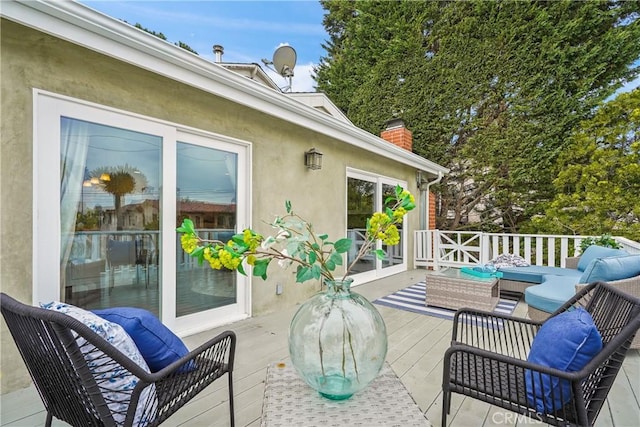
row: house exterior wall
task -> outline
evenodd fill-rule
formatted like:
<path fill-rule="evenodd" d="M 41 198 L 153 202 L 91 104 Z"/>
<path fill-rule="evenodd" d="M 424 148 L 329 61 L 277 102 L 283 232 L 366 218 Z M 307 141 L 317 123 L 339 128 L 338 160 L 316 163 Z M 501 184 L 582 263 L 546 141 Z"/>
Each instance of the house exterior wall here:
<path fill-rule="evenodd" d="M 22 301 L 30 302 L 32 297 L 33 186 L 33 89 L 36 88 L 244 140 L 252 144 L 252 225 L 258 232 L 269 233 L 270 229 L 262 223 L 284 212 L 284 200 L 289 199 L 297 212 L 312 221 L 316 229 L 337 237 L 343 236 L 346 228 L 346 171 L 349 167 L 406 181 L 410 191 L 417 195 L 414 169 L 353 146 L 216 96 L 21 25 L 3 19 L 0 24 L 1 120 L 0 183 L 1 227 L 0 280 L 2 291 Z M 276 311 L 304 300 L 319 289 L 316 283 L 295 284 L 293 273 L 272 266 L 267 282 L 254 278 L 252 285 L 253 315 Z M 1 386 L 3 394 L 29 384 L 28 376 L 3 320 L 1 338 Z M 322 170 L 310 171 L 304 165 L 304 152 L 312 147 L 324 153 Z M 410 255 L 413 247 L 413 231 L 419 227 L 418 214 L 410 214 L 406 223 L 409 229 L 407 247 Z M 284 285 L 283 295 L 275 295 L 276 282 Z M 409 255 L 409 268 L 413 268 L 413 261 Z M 54 242 L 38 242 L 44 246 Z"/>

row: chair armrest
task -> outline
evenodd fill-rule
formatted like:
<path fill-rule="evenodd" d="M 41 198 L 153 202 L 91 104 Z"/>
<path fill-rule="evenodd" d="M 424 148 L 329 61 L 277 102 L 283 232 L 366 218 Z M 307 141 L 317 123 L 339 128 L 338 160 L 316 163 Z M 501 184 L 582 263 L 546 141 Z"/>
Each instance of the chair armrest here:
<path fill-rule="evenodd" d="M 576 269 L 577 269 L 578 264 L 580 259 L 580 257 L 569 257 L 565 258 L 565 268 Z"/>
<path fill-rule="evenodd" d="M 457 311 L 453 320 L 452 342 L 467 345 L 475 348 L 503 352 L 509 352 L 519 358 L 526 359 L 531 343 L 543 323 L 527 319 L 514 317 L 504 314 L 499 314 L 486 311 L 464 308 Z"/>
<path fill-rule="evenodd" d="M 542 365 L 530 362 L 528 360 L 504 354 L 500 354 L 493 351 L 459 343 L 454 343 L 446 350 L 444 358 L 445 363 L 450 362 L 456 357 L 462 356 L 464 361 L 468 357 L 476 363 L 478 370 L 480 367 L 487 368 L 492 364 L 498 363 L 522 370 L 526 369 L 536 373 L 546 374 L 571 381 L 579 380 L 589 375 L 588 370 L 584 368 L 579 371 L 565 371 Z M 465 363 L 463 368 L 473 369 L 472 364 Z M 591 367 L 595 364 L 591 363 L 587 367 Z"/>
<path fill-rule="evenodd" d="M 143 376 L 141 380 L 154 385 L 157 398 L 157 418 L 154 422 L 159 424 L 179 409 L 189 400 L 227 372 L 229 376 L 230 394 L 235 353 L 236 335 L 231 331 L 225 331 L 200 346 L 170 365 L 157 372 Z"/>
<path fill-rule="evenodd" d="M 192 350 L 181 358 L 162 369 L 152 374 L 150 378 L 152 382 L 167 378 L 175 374 L 181 374 L 202 370 L 198 363 L 202 361 L 212 361 L 217 362 L 221 365 L 228 365 L 232 370 L 235 351 L 236 337 L 234 332 L 230 331 L 225 331 Z"/>

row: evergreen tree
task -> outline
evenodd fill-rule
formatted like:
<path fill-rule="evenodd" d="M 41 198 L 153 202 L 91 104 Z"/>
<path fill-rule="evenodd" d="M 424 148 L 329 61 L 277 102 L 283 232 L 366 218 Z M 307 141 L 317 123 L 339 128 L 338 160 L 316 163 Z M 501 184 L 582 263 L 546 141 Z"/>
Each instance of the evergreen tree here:
<path fill-rule="evenodd" d="M 623 236 L 636 241 L 640 240 L 640 88 L 631 92 L 621 94 L 614 100 L 601 107 L 592 119 L 584 121 L 569 141 L 568 149 L 560 155 L 559 164 L 560 171 L 553 183 L 557 194 L 543 216 L 535 218 L 533 231 L 569 234 L 594 235 L 611 234 Z"/>
<path fill-rule="evenodd" d="M 533 216 L 542 212 L 554 193 L 553 180 L 556 176 L 558 155 L 566 149 L 572 130 L 625 82 L 638 75 L 639 68 L 632 65 L 640 56 L 640 1 L 429 1 L 352 1 L 321 1 L 326 12 L 323 23 L 331 39 L 323 46 L 327 53 L 316 70 L 318 89 L 326 93 L 356 125 L 377 135 L 391 117 L 402 117 L 414 136 L 414 152 L 452 169 L 440 186 L 443 208 L 438 219 L 438 227 L 445 229 L 502 229 L 515 232 Z M 480 216 L 480 223 L 468 224 L 473 213 Z"/>

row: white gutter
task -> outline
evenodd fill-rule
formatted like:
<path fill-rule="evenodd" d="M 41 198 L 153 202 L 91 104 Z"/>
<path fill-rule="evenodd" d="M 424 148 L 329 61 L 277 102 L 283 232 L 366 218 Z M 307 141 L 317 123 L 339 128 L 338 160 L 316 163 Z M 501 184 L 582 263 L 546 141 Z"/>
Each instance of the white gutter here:
<path fill-rule="evenodd" d="M 421 191 L 421 209 L 422 211 L 420 217 L 421 220 L 420 229 L 424 230 L 428 229 L 429 224 L 428 221 L 429 205 L 430 201 L 429 190 L 432 185 L 439 183 L 442 179 L 444 175 L 442 172 L 438 172 L 438 175 L 436 179 L 427 183 L 426 184 L 426 188 L 423 189 L 422 183 L 418 183 Z"/>
<path fill-rule="evenodd" d="M 258 84 L 240 75 L 125 23 L 73 1 L 59 1 L 51 2 L 27 0 L 13 0 L 1 2 L 0 16 L 100 53 L 240 104 L 357 147 L 431 174 L 447 173 L 448 169 L 415 154 L 389 143 L 381 138 L 299 102 L 282 93 Z"/>

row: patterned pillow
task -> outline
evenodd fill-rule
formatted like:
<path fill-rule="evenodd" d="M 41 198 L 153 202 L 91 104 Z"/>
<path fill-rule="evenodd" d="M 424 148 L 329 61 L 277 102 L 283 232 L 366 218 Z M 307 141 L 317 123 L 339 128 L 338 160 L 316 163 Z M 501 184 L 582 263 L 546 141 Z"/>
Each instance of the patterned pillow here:
<path fill-rule="evenodd" d="M 512 254 L 502 254 L 492 260 L 488 262 L 488 265 L 492 265 L 496 268 L 507 267 L 525 267 L 530 265 L 526 260 L 518 255 Z"/>
<path fill-rule="evenodd" d="M 122 424 L 125 419 L 131 390 L 136 386 L 138 379 L 126 370 L 115 370 L 102 366 L 99 362 L 104 356 L 103 352 L 97 351 L 93 345 L 87 344 L 85 339 L 79 338 L 78 343 L 85 357 L 89 368 L 101 387 L 102 393 L 112 413 L 116 423 Z M 41 305 L 42 308 L 60 312 L 70 316 L 80 321 L 115 347 L 126 356 L 146 371 L 150 372 L 148 366 L 131 338 L 120 325 L 108 321 L 90 312 L 69 304 L 55 301 Z M 149 386 L 141 394 L 133 425 L 145 425 L 149 422 L 144 414 L 145 404 L 147 400 L 151 402 L 151 410 L 147 410 L 147 414 L 153 414 L 157 406 L 154 386 Z"/>

